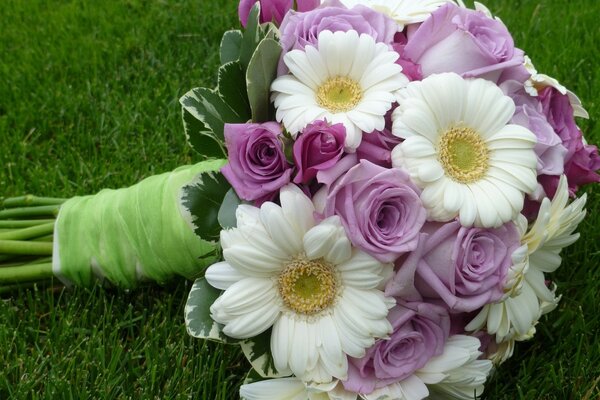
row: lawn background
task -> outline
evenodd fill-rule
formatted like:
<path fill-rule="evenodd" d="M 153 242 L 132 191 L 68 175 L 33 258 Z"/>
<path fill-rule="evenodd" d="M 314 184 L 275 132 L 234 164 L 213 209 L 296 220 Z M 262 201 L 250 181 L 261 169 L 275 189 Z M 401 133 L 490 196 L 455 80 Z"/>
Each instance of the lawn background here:
<path fill-rule="evenodd" d="M 62 197 L 93 193 L 105 187 L 121 187 L 198 159 L 185 145 L 177 99 L 191 87 L 215 85 L 221 33 L 237 25 L 236 0 L 157 1 L 78 1 L 2 0 L 0 14 L 0 198 L 28 193 Z M 127 293 L 100 288 L 59 291 L 24 289 L 0 300 L 0 398 L 158 398 L 235 399 L 242 375 L 248 368 L 237 350 L 187 338 L 183 322 L 183 307 L 190 283 L 176 282 L 164 288 L 148 287 Z M 563 253 L 567 261 L 554 277 L 563 296 L 558 310 L 542 320 L 534 341 L 519 344 L 512 359 L 504 365 L 487 386 L 487 399 L 596 399 L 600 397 L 600 317 L 600 246 L 598 242 L 600 188 L 588 188 L 588 215 L 580 227 L 582 239 Z M 592 119 L 579 122 L 589 141 L 600 144 L 600 28 L 600 2 L 596 0 L 489 0 L 486 5 L 508 25 L 518 47 L 525 49 L 539 70 L 557 78 L 580 96 Z"/>

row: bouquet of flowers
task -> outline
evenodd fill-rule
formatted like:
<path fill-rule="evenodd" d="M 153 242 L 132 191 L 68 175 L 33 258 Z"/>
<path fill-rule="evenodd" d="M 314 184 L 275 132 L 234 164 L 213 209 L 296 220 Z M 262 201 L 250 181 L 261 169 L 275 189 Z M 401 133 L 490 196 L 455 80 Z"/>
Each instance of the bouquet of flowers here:
<path fill-rule="evenodd" d="M 575 196 L 580 185 L 600 181 L 598 149 L 586 143 L 574 117 L 588 117 L 578 98 L 555 79 L 537 72 L 526 54 L 516 47 L 504 24 L 480 3 L 473 10 L 451 0 L 240 0 L 238 13 L 244 29 L 225 32 L 221 45 L 217 88 L 194 88 L 180 99 L 187 140 L 204 161 L 147 179 L 132 187 L 69 199 L 22 197 L 3 200 L 0 216 L 0 292 L 55 276 L 67 284 L 90 285 L 98 280 L 129 289 L 147 280 L 161 283 L 177 275 L 194 280 L 184 314 L 190 335 L 240 346 L 252 366 L 239 393 L 243 399 L 471 399 L 480 395 L 491 371 L 511 356 L 517 342 L 533 338 L 540 317 L 554 309 L 560 299 L 550 275 L 561 265 L 561 250 L 577 240 L 576 228 L 585 215 L 586 196 Z"/>
<path fill-rule="evenodd" d="M 188 142 L 206 156 L 228 157 L 221 172 L 233 188 L 222 203 L 220 242 L 223 261 L 213 263 L 193 285 L 186 307 L 186 325 L 191 336 L 239 345 L 253 367 L 239 393 L 243 399 L 472 399 L 480 396 L 490 372 L 512 355 L 516 342 L 532 339 L 541 316 L 553 310 L 560 299 L 550 275 L 561 265 L 561 250 L 579 238 L 575 230 L 584 217 L 586 196 L 575 196 L 580 185 L 600 181 L 598 148 L 587 144 L 573 118 L 588 116 L 577 97 L 553 78 L 538 73 L 525 53 L 516 47 L 505 25 L 480 3 L 470 10 L 460 2 L 440 0 L 338 0 L 315 1 L 241 0 L 238 13 L 246 31 L 232 30 L 223 36 L 217 89 L 195 88 L 181 99 Z"/>

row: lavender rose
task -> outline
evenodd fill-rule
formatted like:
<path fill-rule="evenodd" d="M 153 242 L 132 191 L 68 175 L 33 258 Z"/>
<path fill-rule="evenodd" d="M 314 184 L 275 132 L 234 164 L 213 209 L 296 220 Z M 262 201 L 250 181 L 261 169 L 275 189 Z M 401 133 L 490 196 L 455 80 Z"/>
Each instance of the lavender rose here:
<path fill-rule="evenodd" d="M 521 65 L 524 61 L 524 52 L 514 47 L 513 39 L 505 26 L 500 21 L 487 17 L 484 13 L 459 7 L 451 3 L 447 3 L 432 13 L 409 38 L 404 50 L 404 56 L 420 65 L 424 77 L 435 73 L 448 72 L 454 72 L 460 74 L 464 77 L 480 77 L 496 82 L 504 70 Z"/>
<path fill-rule="evenodd" d="M 342 383 L 346 390 L 361 393 L 368 394 L 377 389 L 410 377 L 415 371 L 421 368 L 433 357 L 443 353 L 444 345 L 449 336 L 450 320 L 447 310 L 442 307 L 431 304 L 419 302 L 401 303 L 390 310 L 388 318 L 393 328 L 393 332 L 388 340 L 379 340 L 368 350 L 362 359 L 349 359 L 348 379 Z"/>
<path fill-rule="evenodd" d="M 250 201 L 254 201 L 259 204 L 267 200 L 282 187 L 290 182 L 292 167 L 286 159 L 280 138 L 282 134 L 280 125 L 273 122 L 269 122 L 261 124 L 225 124 L 224 135 L 227 148 L 229 163 L 220 170 L 232 186 L 240 198 Z"/>
<path fill-rule="evenodd" d="M 343 155 L 346 132 L 343 124 L 337 124 L 331 125 L 324 121 L 316 121 L 307 126 L 297 138 L 293 146 L 293 156 L 298 172 L 294 179 L 294 183 L 308 183 L 317 176 L 317 172 L 326 170 L 334 166 Z"/>
<path fill-rule="evenodd" d="M 563 145 L 567 150 L 564 169 L 568 180 L 570 193 L 574 194 L 580 185 L 595 182 L 600 182 L 600 176 L 596 172 L 600 167 L 600 158 L 596 146 L 588 145 L 584 143 L 582 135 L 574 120 L 574 113 L 568 95 L 560 93 L 556 88 L 548 87 L 538 94 L 547 120 L 561 140 Z M 554 196 L 558 183 L 559 176 L 541 176 L 540 180 L 547 196 Z"/>
<path fill-rule="evenodd" d="M 260 3 L 261 10 L 259 20 L 262 23 L 269 22 L 273 22 L 279 25 L 288 11 L 294 6 L 294 0 L 241 0 L 238 7 L 238 13 L 240 21 L 245 28 L 246 26 L 249 15 L 252 8 L 257 2 Z M 313 9 L 320 4 L 320 0 L 296 0 L 297 7 L 298 11 L 308 11 Z"/>
<path fill-rule="evenodd" d="M 426 213 L 419 196 L 420 191 L 411 181 L 407 173 L 400 169 L 385 169 L 366 160 L 362 160 L 352 168 L 331 188 L 327 198 L 324 212 L 325 216 L 339 215 L 352 243 L 382 262 L 393 262 L 399 255 L 412 250 L 417 246 L 419 232 L 426 219 Z"/>
<path fill-rule="evenodd" d="M 422 235 L 418 249 L 405 259 L 386 288 L 386 294 L 390 295 L 414 298 L 414 289 L 425 299 L 438 299 L 444 302 L 452 312 L 471 312 L 491 302 L 497 301 L 502 298 L 504 284 L 508 270 L 512 264 L 512 254 L 520 245 L 520 234 L 512 222 L 495 229 L 463 228 L 457 220 L 446 224 L 434 223 L 426 223 L 422 230 L 426 235 Z M 406 282 L 411 282 L 410 287 Z"/>
<path fill-rule="evenodd" d="M 526 127 L 536 135 L 537 141 L 534 150 L 538 159 L 537 170 L 537 174 L 553 175 L 560 176 L 564 171 L 564 162 L 567 151 L 563 145 L 561 140 L 546 119 L 541 110 L 541 107 L 536 107 L 526 104 L 516 106 L 516 110 L 511 122 Z"/>
<path fill-rule="evenodd" d="M 280 27 L 281 37 L 280 42 L 283 48 L 278 71 L 280 75 L 288 72 L 282 60 L 286 52 L 295 49 L 303 50 L 306 45 L 316 45 L 319 33 L 326 30 L 334 32 L 354 30 L 359 34 L 367 34 L 374 38 L 376 42 L 391 43 L 397 30 L 397 26 L 393 19 L 360 4 L 348 10 L 339 0 L 330 0 L 323 3 L 320 7 L 305 13 L 290 12 L 285 17 Z"/>

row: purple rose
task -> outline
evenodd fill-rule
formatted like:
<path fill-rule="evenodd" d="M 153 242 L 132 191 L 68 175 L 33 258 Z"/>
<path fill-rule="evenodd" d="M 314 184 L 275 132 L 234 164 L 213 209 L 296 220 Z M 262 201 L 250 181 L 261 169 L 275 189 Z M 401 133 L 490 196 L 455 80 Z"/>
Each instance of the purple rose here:
<path fill-rule="evenodd" d="M 269 198 L 282 187 L 290 182 L 292 167 L 286 159 L 280 138 L 282 134 L 280 125 L 274 122 L 268 122 L 261 124 L 225 124 L 224 133 L 225 141 L 228 152 L 228 164 L 221 169 L 222 173 L 232 186 L 241 199 L 261 203 Z"/>
<path fill-rule="evenodd" d="M 261 8 L 259 20 L 261 23 L 272 22 L 279 25 L 288 11 L 291 10 L 294 5 L 294 0 L 241 0 L 238 7 L 238 13 L 240 21 L 245 28 L 252 7 L 258 2 Z M 297 7 L 298 11 L 308 11 L 313 9 L 320 4 L 320 0 L 296 0 Z"/>
<path fill-rule="evenodd" d="M 399 255 L 412 250 L 417 246 L 419 232 L 426 219 L 426 212 L 419 197 L 420 191 L 411 181 L 407 173 L 400 169 L 385 169 L 366 160 L 361 160 L 358 164 L 351 168 L 331 189 L 327 197 L 324 213 L 325 216 L 338 215 L 341 220 L 352 243 L 382 262 L 393 262 Z"/>
<path fill-rule="evenodd" d="M 364 134 L 360 146 L 356 149 L 356 153 L 359 159 L 364 159 L 385 168 L 392 168 L 391 157 L 391 151 L 396 145 L 400 143 L 401 139 L 393 135 L 390 130 L 386 128 L 383 132 L 376 131 L 369 134 Z"/>
<path fill-rule="evenodd" d="M 600 182 L 600 177 L 596 172 L 600 167 L 600 159 L 596 146 L 584 144 L 581 132 L 577 126 L 574 117 L 574 111 L 567 94 L 562 94 L 556 88 L 548 87 L 538 94 L 547 120 L 561 140 L 563 145 L 567 150 L 564 171 L 568 180 L 570 193 L 574 194 L 581 185 L 593 182 Z M 555 193 L 559 177 L 544 176 L 539 178 L 548 197 L 552 197 Z"/>
<path fill-rule="evenodd" d="M 421 368 L 433 357 L 442 354 L 445 343 L 449 336 L 450 320 L 447 310 L 442 307 L 431 304 L 419 302 L 401 303 L 390 310 L 388 318 L 393 328 L 393 332 L 389 338 L 376 341 L 374 345 L 366 351 L 366 355 L 360 359 L 349 358 L 348 379 L 342 383 L 346 390 L 361 393 L 368 394 L 377 389 L 410 377 L 417 370 Z"/>
<path fill-rule="evenodd" d="M 364 6 L 358 5 L 349 10 L 339 0 L 329 0 L 314 10 L 304 13 L 290 12 L 286 16 L 280 26 L 281 37 L 280 42 L 283 48 L 278 71 L 280 75 L 288 72 L 282 59 L 286 52 L 296 49 L 303 50 L 306 45 L 316 45 L 319 33 L 326 30 L 334 32 L 355 30 L 358 34 L 367 34 L 375 39 L 375 41 L 391 44 L 397 29 L 395 21 L 385 15 Z"/>
<path fill-rule="evenodd" d="M 420 65 L 416 64 L 404 55 L 404 49 L 407 43 L 407 38 L 403 32 L 397 32 L 394 38 L 394 42 L 392 45 L 393 50 L 400 56 L 396 62 L 398 64 L 403 68 L 401 73 L 405 74 L 410 81 L 422 80 L 423 76 Z"/>
<path fill-rule="evenodd" d="M 567 151 L 563 145 L 561 140 L 548 121 L 544 112 L 542 104 L 538 98 L 530 95 L 526 92 L 522 82 L 515 80 L 510 80 L 502 83 L 500 86 L 504 93 L 512 99 L 516 106 L 515 112 L 511 120 L 511 123 L 523 126 L 533 132 L 536 136 L 537 142 L 534 148 L 537 158 L 537 171 L 538 175 L 561 175 L 564 171 L 565 158 Z"/>
<path fill-rule="evenodd" d="M 457 220 L 446 224 L 436 223 L 425 224 L 418 248 L 405 259 L 399 267 L 395 275 L 386 287 L 386 294 L 414 299 L 416 293 L 426 299 L 438 299 L 444 302 L 452 312 L 471 312 L 487 304 L 501 299 L 507 272 L 512 264 L 512 254 L 520 245 L 520 234 L 512 222 L 495 229 L 469 228 L 462 227 Z"/>
<path fill-rule="evenodd" d="M 554 175 L 560 176 L 564 171 L 564 162 L 567 151 L 560 138 L 555 132 L 542 113 L 541 107 L 533 107 L 527 104 L 517 106 L 513 117 L 511 123 L 520 125 L 526 127 L 536 135 L 537 141 L 534 150 L 538 158 L 537 169 L 537 174 Z"/>
<path fill-rule="evenodd" d="M 436 73 L 453 72 L 460 74 L 464 77 L 480 77 L 496 82 L 504 70 L 521 65 L 524 61 L 524 55 L 523 51 L 514 47 L 513 39 L 504 24 L 497 20 L 489 18 L 481 12 L 459 7 L 451 3 L 447 3 L 432 13 L 409 38 L 404 50 L 404 55 L 421 66 L 423 77 Z"/>
<path fill-rule="evenodd" d="M 346 132 L 343 124 L 337 124 L 331 125 L 323 121 L 316 121 L 307 126 L 297 138 L 293 146 L 293 156 L 298 172 L 294 179 L 294 183 L 308 183 L 317 176 L 317 172 L 326 170 L 334 166 L 343 155 Z"/>

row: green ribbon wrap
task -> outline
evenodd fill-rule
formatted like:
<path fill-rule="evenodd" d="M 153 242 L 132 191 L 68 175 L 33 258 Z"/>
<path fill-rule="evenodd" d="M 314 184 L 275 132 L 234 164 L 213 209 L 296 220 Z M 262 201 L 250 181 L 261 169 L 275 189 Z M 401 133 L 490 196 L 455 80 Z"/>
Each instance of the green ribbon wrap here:
<path fill-rule="evenodd" d="M 210 160 L 194 165 L 181 167 L 171 172 L 150 177 L 129 188 L 115 190 L 105 189 L 95 195 L 72 198 L 61 206 L 55 227 L 55 239 L 53 253 L 53 274 L 68 284 L 90 286 L 95 279 L 106 280 L 117 286 L 124 288 L 135 287 L 140 281 L 151 280 L 162 284 L 177 275 L 192 279 L 202 275 L 207 266 L 218 260 L 217 242 L 202 239 L 195 232 L 194 217 L 184 205 L 185 187 L 200 183 L 204 178 L 213 178 L 226 161 L 222 160 Z"/>

